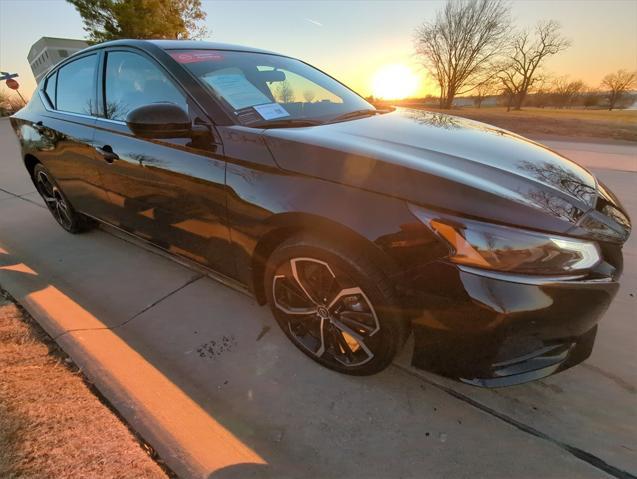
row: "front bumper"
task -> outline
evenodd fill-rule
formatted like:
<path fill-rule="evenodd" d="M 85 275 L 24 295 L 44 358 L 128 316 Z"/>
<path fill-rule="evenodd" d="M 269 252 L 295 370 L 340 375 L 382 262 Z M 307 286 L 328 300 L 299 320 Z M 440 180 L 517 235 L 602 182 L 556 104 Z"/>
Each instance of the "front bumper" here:
<path fill-rule="evenodd" d="M 414 308 L 412 324 L 415 337 L 414 366 L 458 379 L 477 386 L 499 387 L 522 383 L 550 375 L 580 363 L 591 354 L 598 320 L 608 307 L 619 286 L 615 280 L 608 278 L 586 280 L 541 278 L 497 273 L 437 262 L 433 276 L 431 269 L 411 284 L 419 285 L 413 299 L 421 306 Z M 432 277 L 437 279 L 432 286 Z"/>

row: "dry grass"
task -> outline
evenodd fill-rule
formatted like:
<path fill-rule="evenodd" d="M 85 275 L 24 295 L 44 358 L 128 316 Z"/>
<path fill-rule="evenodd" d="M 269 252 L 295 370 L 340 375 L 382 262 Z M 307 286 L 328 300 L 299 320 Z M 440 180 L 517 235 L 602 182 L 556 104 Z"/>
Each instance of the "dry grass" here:
<path fill-rule="evenodd" d="M 17 307 L 0 290 L 0 478 L 167 478 L 166 473 L 155 463 L 128 429 L 90 390 L 79 371 L 75 370 L 58 347 L 28 315 Z"/>
<path fill-rule="evenodd" d="M 613 110 L 552 109 L 526 108 L 520 111 L 513 111 L 507 112 L 505 108 L 492 107 L 490 108 L 463 108 L 451 110 L 438 110 L 427 108 L 428 110 L 439 111 L 484 122 L 524 135 L 540 137 L 587 138 L 596 139 L 637 141 L 637 110 Z M 416 105 L 409 105 L 412 109 Z"/>

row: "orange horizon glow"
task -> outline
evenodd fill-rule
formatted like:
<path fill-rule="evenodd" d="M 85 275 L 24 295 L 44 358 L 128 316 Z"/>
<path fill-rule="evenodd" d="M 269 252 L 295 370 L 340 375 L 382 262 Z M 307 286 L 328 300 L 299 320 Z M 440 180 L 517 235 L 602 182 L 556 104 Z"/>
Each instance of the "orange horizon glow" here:
<path fill-rule="evenodd" d="M 426 21 L 431 21 L 444 4 L 442 0 L 424 2 L 402 1 L 352 1 L 339 3 L 339 12 L 336 16 L 326 2 L 307 0 L 303 2 L 302 12 L 295 8 L 279 8 L 268 2 L 248 2 L 241 0 L 219 0 L 202 4 L 208 15 L 207 26 L 212 34 L 203 40 L 258 47 L 301 59 L 330 74 L 363 96 L 389 96 L 421 98 L 429 95 L 438 96 L 438 86 L 423 68 L 414 48 L 414 28 Z M 571 47 L 548 60 L 543 73 L 556 77 L 567 76 L 574 80 L 582 80 L 588 87 L 597 88 L 606 74 L 622 69 L 637 70 L 637 31 L 634 26 L 637 15 L 637 2 L 617 0 L 576 1 L 570 0 L 517 0 L 510 4 L 514 27 L 519 30 L 532 29 L 538 21 L 551 19 L 559 22 L 564 36 L 572 41 Z M 35 88 L 35 82 L 26 58 L 30 46 L 42 36 L 81 38 L 86 36 L 79 13 L 65 0 L 0 0 L 0 69 L 19 73 L 20 91 L 27 98 Z M 387 65 L 405 65 L 419 81 L 412 94 L 406 94 L 411 87 L 400 86 L 394 93 L 388 86 L 374 86 L 375 76 Z M 16 96 L 1 83 L 0 91 Z M 246 9 L 253 13 L 245 16 Z"/>

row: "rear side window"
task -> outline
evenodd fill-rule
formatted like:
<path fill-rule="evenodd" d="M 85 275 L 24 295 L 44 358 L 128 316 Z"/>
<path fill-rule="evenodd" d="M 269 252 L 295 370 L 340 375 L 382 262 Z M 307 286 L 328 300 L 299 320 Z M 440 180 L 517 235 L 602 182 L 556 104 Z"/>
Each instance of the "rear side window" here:
<path fill-rule="evenodd" d="M 55 105 L 57 110 L 88 115 L 96 115 L 96 107 L 94 98 L 95 92 L 95 73 L 97 65 L 97 55 L 90 55 L 74 61 L 64 66 L 58 70 L 57 77 L 57 88 Z"/>
<path fill-rule="evenodd" d="M 114 51 L 107 54 L 105 85 L 105 106 L 106 118 L 123 121 L 130 110 L 145 105 L 160 102 L 171 102 L 188 111 L 187 101 L 185 97 L 157 65 L 144 57 L 135 53 Z"/>
<path fill-rule="evenodd" d="M 57 71 L 47 79 L 45 90 L 45 93 L 53 107 L 56 108 L 56 93 L 57 75 Z"/>

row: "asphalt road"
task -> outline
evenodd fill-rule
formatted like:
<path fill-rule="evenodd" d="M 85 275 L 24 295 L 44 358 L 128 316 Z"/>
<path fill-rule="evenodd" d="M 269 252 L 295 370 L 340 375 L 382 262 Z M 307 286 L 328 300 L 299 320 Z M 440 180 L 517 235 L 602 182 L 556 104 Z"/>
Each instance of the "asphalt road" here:
<path fill-rule="evenodd" d="M 637 299 L 637 237 L 633 234 L 625 249 L 625 271 L 621 290 L 601 323 L 594 354 L 584 364 L 553 377 L 530 384 L 499 390 L 476 389 L 410 368 L 403 357 L 380 375 L 362 379 L 339 375 L 316 365 L 290 345 L 266 310 L 251 299 L 147 248 L 103 229 L 74 237 L 62 231 L 44 208 L 21 165 L 18 148 L 6 119 L 0 119 L 0 285 L 18 299 L 84 370 L 116 408 L 180 476 L 215 478 L 272 477 L 408 478 L 415 477 L 611 477 L 628 478 L 637 476 Z M 550 145 L 592 169 L 623 201 L 633 218 L 637 218 L 637 147 L 571 143 Z"/>

